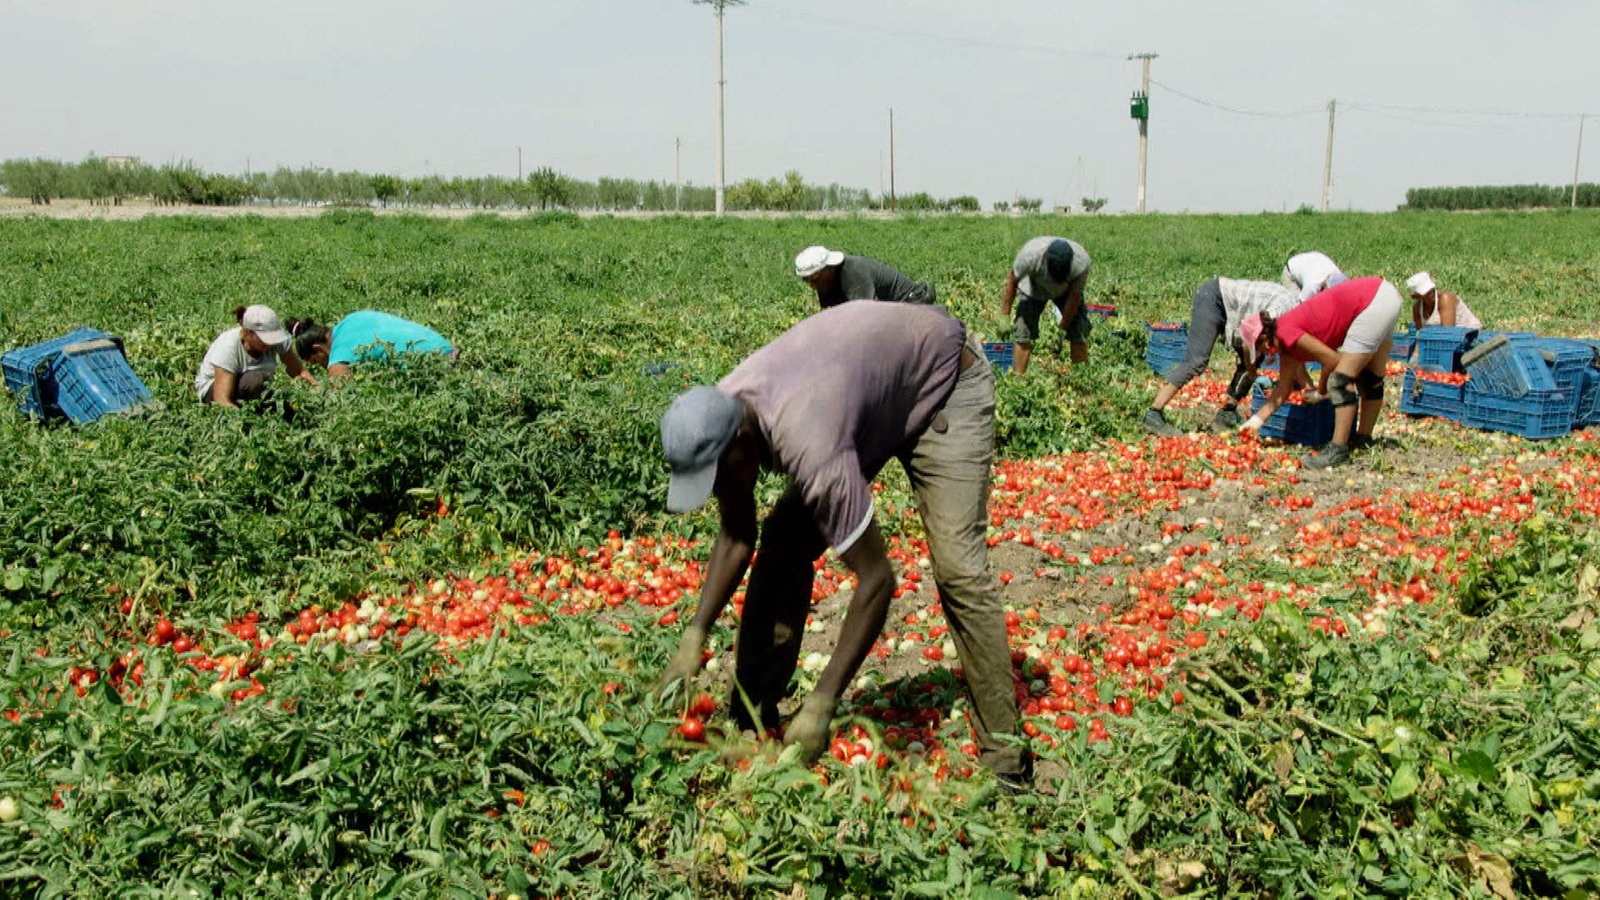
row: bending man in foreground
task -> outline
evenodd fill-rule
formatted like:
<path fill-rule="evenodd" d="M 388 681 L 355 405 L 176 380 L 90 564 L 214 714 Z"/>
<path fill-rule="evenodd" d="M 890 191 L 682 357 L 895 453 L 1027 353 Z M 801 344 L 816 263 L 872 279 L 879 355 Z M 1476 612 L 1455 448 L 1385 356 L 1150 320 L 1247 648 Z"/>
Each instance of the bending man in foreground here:
<path fill-rule="evenodd" d="M 672 471 L 666 508 L 677 513 L 697 508 L 715 493 L 722 523 L 707 566 L 699 607 L 661 681 L 661 690 L 698 672 L 707 635 L 750 565 L 759 538 L 754 488 L 762 468 L 783 473 L 791 483 L 760 527 L 760 549 L 750 575 L 738 634 L 733 709 L 740 728 L 778 726 L 778 703 L 788 694 L 810 606 L 814 562 L 830 544 L 858 579 L 833 656 L 786 731 L 785 741 L 801 744 L 808 765 L 826 748 L 835 707 L 882 630 L 896 583 L 875 517 L 871 482 L 891 457 L 899 460 L 910 481 L 927 534 L 933 574 L 971 695 L 981 761 L 1013 789 L 1028 780 L 1030 763 L 1022 748 L 996 739 L 1017 727 L 1012 670 L 997 582 L 987 571 L 986 524 L 994 429 L 994 375 L 958 320 L 936 307 L 863 300 L 832 307 L 809 317 L 748 358 L 716 386 L 696 386 L 678 397 L 662 417 L 662 441 Z"/>

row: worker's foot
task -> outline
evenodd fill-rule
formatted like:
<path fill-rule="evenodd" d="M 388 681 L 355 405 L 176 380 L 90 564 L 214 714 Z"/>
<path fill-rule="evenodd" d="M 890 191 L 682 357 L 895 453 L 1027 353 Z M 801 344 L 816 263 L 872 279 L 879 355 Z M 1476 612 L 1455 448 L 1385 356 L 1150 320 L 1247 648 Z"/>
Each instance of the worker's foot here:
<path fill-rule="evenodd" d="M 1214 432 L 1221 433 L 1230 433 L 1238 429 L 1244 420 L 1234 408 L 1225 408 L 1218 411 L 1209 428 Z"/>
<path fill-rule="evenodd" d="M 1322 469 L 1338 467 L 1347 464 L 1351 457 L 1351 449 L 1349 445 L 1330 443 L 1323 447 L 1315 454 L 1307 458 L 1304 463 L 1305 467 L 1313 469 Z"/>
<path fill-rule="evenodd" d="M 1174 437 L 1183 434 L 1168 422 L 1162 411 L 1151 408 L 1146 410 L 1141 420 L 1141 424 L 1148 433 L 1161 437 Z"/>
<path fill-rule="evenodd" d="M 1349 444 L 1350 450 L 1353 452 L 1364 450 L 1372 446 L 1376 443 L 1375 439 L 1370 435 L 1365 435 L 1357 433 L 1352 435 Z"/>

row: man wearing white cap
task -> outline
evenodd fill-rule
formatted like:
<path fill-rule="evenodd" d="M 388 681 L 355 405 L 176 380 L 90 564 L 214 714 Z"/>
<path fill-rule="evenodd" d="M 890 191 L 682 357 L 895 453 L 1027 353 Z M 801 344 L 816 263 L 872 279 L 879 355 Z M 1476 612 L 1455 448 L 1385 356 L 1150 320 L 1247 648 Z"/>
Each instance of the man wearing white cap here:
<path fill-rule="evenodd" d="M 194 383 L 197 396 L 202 403 L 214 403 L 221 406 L 236 407 L 240 401 L 257 400 L 263 397 L 280 361 L 291 375 L 314 385 L 316 380 L 304 367 L 291 344 L 291 337 L 273 310 L 263 305 L 253 305 L 248 307 L 236 307 L 234 313 L 239 325 L 224 332 L 215 339 L 206 353 Z"/>
<path fill-rule="evenodd" d="M 936 303 L 936 293 L 930 285 L 915 281 L 891 267 L 875 259 L 850 255 L 818 245 L 804 248 L 795 258 L 795 274 L 816 292 L 820 306 L 825 309 L 849 301 L 862 299 L 919 303 Z"/>
<path fill-rule="evenodd" d="M 1428 272 L 1415 273 L 1408 278 L 1406 284 L 1413 303 L 1412 309 L 1413 323 L 1419 328 L 1430 325 L 1457 326 L 1471 328 L 1482 328 L 1482 322 L 1455 293 L 1439 290 Z"/>
<path fill-rule="evenodd" d="M 1010 737 L 1018 725 L 1012 667 L 997 579 L 988 571 L 986 534 L 994 434 L 995 376 L 962 323 L 939 307 L 864 300 L 834 306 L 807 318 L 746 359 L 716 385 L 691 388 L 676 399 L 660 420 L 663 446 L 671 471 L 666 509 L 689 512 L 716 495 L 721 524 L 705 573 L 699 606 L 657 688 L 661 694 L 698 673 L 708 633 L 749 568 L 749 581 L 739 626 L 732 711 L 740 728 L 779 726 L 778 704 L 789 692 L 810 607 L 814 561 L 831 545 L 858 580 L 831 659 L 784 733 L 787 742 L 801 745 L 803 763 L 811 764 L 828 745 L 834 709 L 882 630 L 897 583 L 875 517 L 873 481 L 889 459 L 898 459 L 909 480 L 927 536 L 932 572 L 970 693 L 981 761 L 1013 789 L 1025 786 L 1032 760 Z M 755 490 L 762 469 L 784 474 L 790 485 L 759 527 Z"/>

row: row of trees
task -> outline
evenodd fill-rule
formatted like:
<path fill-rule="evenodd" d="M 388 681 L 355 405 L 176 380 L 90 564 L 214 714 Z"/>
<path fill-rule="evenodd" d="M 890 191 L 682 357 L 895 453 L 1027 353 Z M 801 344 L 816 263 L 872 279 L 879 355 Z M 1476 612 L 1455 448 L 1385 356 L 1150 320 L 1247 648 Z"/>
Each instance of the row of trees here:
<path fill-rule="evenodd" d="M 617 211 L 709 211 L 716 207 L 712 186 L 603 177 L 591 182 L 570 177 L 544 166 L 522 178 L 429 176 L 414 178 L 307 167 L 234 176 L 208 173 L 187 162 L 152 167 L 133 159 L 90 157 L 77 164 L 45 159 L 16 159 L 0 162 L 0 190 L 13 197 L 28 197 L 35 205 L 66 197 L 119 206 L 125 198 L 148 197 L 159 203 L 210 205 L 273 204 L 485 209 L 559 209 Z M 885 201 L 862 189 L 808 184 L 798 172 L 790 171 L 781 178 L 745 180 L 726 186 L 726 207 L 733 210 L 816 211 L 856 211 L 881 208 Z M 976 197 L 936 198 L 923 192 L 897 198 L 896 208 L 924 212 L 978 212 L 981 207 Z M 1039 201 L 1022 200 L 1017 209 L 1038 211 Z M 996 211 L 1007 211 L 1011 205 L 997 202 Z"/>
<path fill-rule="evenodd" d="M 1519 209 L 1570 207 L 1573 203 L 1573 186 L 1509 185 L 1505 186 L 1482 186 L 1414 188 L 1407 191 L 1405 208 L 1433 210 L 1464 210 Z M 1586 208 L 1600 207 L 1600 184 L 1582 183 L 1577 186 L 1576 206 Z"/>

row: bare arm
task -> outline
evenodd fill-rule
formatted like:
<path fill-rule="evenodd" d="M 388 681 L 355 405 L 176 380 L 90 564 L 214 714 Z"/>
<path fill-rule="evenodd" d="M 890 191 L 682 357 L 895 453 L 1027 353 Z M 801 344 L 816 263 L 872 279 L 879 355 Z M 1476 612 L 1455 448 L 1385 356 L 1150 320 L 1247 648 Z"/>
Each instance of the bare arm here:
<path fill-rule="evenodd" d="M 353 371 L 348 364 L 340 363 L 329 365 L 327 371 L 329 378 L 341 378 L 349 376 Z"/>
<path fill-rule="evenodd" d="M 690 679 L 700 670 L 703 650 L 711 628 L 730 600 L 735 589 L 745 576 L 753 554 L 758 534 L 754 493 L 741 491 L 731 496 L 718 496 L 722 520 L 721 528 L 711 551 L 698 605 L 693 619 L 684 632 L 678 648 L 656 687 L 657 697 L 662 696 L 676 683 Z"/>
<path fill-rule="evenodd" d="M 237 408 L 236 398 L 237 376 L 234 372 L 218 367 L 213 370 L 214 378 L 211 397 L 214 404 L 232 408 Z"/>
<path fill-rule="evenodd" d="M 1280 354 L 1280 364 L 1279 379 L 1261 407 L 1254 413 L 1253 417 L 1263 422 L 1271 417 L 1286 400 L 1306 374 L 1304 366 L 1299 360 L 1286 354 Z"/>
<path fill-rule="evenodd" d="M 1083 302 L 1082 282 L 1075 282 L 1064 297 L 1060 298 L 1057 302 L 1062 314 L 1060 325 L 1064 329 L 1069 329 L 1081 310 Z"/>
<path fill-rule="evenodd" d="M 316 385 L 316 380 L 306 368 L 294 350 L 292 346 L 283 352 L 280 357 L 286 369 L 291 376 L 298 378 L 312 385 Z"/>
<path fill-rule="evenodd" d="M 1457 321 L 1457 309 L 1459 301 L 1459 296 L 1452 293 L 1440 291 L 1436 300 L 1441 324 L 1445 326 L 1455 326 Z"/>
<path fill-rule="evenodd" d="M 842 559 L 856 576 L 858 581 L 831 659 L 819 678 L 818 684 L 786 731 L 785 741 L 803 745 L 802 760 L 808 766 L 819 756 L 828 742 L 833 711 L 845 687 L 855 675 L 882 631 L 896 584 L 881 533 L 873 520 L 859 539 L 842 554 Z"/>
<path fill-rule="evenodd" d="M 1303 334 L 1294 342 L 1294 348 L 1304 354 L 1312 357 L 1322 366 L 1317 386 L 1319 393 L 1327 393 L 1327 380 L 1339 362 L 1339 353 L 1309 334 Z M 1296 359 L 1295 364 L 1303 377 L 1305 367 Z M 1284 353 L 1282 357 L 1286 364 L 1292 357 Z"/>
<path fill-rule="evenodd" d="M 1018 286 L 1018 280 L 1014 269 L 1009 271 L 1001 294 L 1001 307 L 1002 317 L 1011 318 L 1012 305 L 1016 295 Z"/>
<path fill-rule="evenodd" d="M 1416 329 L 1421 329 L 1424 317 L 1422 313 L 1422 307 L 1423 301 L 1420 299 L 1414 299 L 1412 305 L 1412 314 L 1413 324 Z"/>

